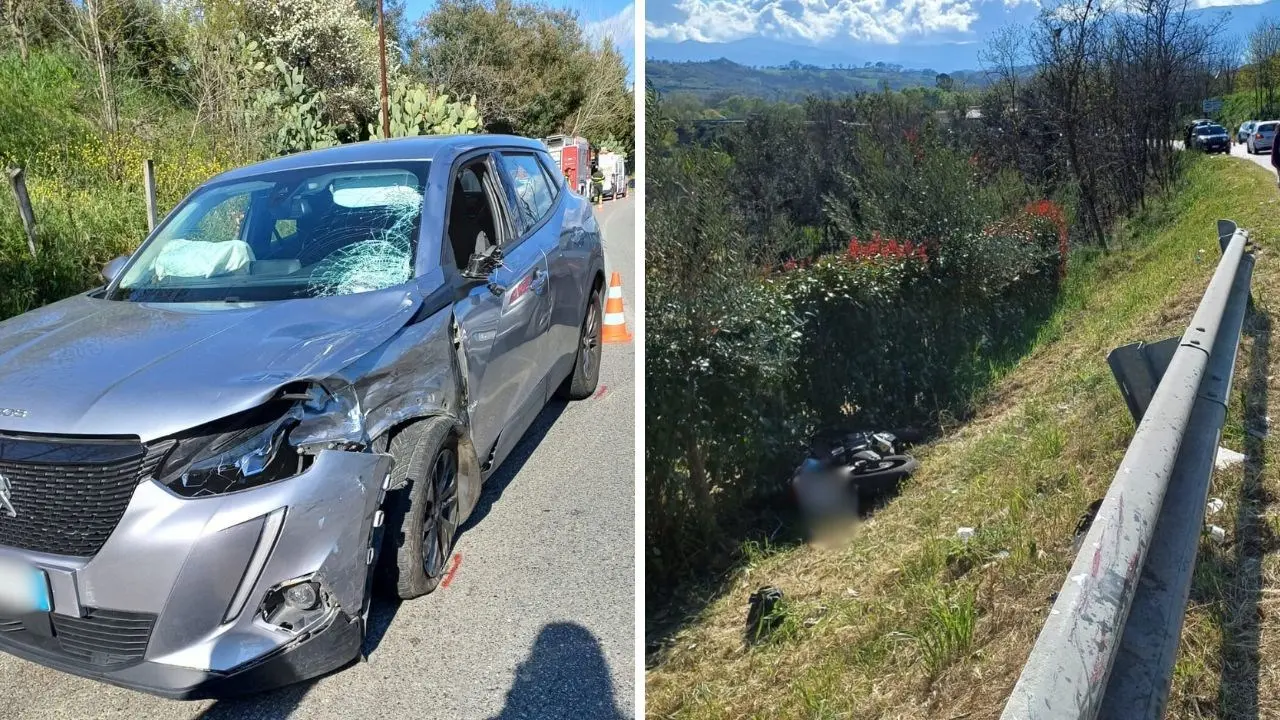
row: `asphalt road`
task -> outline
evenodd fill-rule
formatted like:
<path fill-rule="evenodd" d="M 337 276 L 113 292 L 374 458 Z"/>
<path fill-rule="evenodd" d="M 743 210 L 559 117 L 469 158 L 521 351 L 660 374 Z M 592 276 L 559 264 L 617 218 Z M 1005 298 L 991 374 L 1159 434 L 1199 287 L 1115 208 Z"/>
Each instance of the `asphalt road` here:
<path fill-rule="evenodd" d="M 210 720 L 215 718 L 260 719 L 355 720 L 361 718 L 618 720 L 635 717 L 634 654 L 634 344 L 605 346 L 601 372 L 602 395 L 579 403 L 550 405 L 486 487 L 481 503 L 456 544 L 462 560 L 450 584 L 423 598 L 403 604 L 375 603 L 366 648 L 368 661 L 321 679 L 245 700 L 213 702 L 170 701 L 65 675 L 0 653 L 1 719 L 81 718 Z M 598 207 L 610 268 L 622 272 L 628 324 L 633 329 L 634 201 L 630 196 Z"/>
<path fill-rule="evenodd" d="M 1269 153 L 1258 154 L 1254 155 L 1247 152 L 1245 145 L 1233 143 L 1231 147 L 1231 155 L 1244 158 L 1251 160 L 1256 163 L 1269 170 L 1273 170 L 1271 165 Z"/>

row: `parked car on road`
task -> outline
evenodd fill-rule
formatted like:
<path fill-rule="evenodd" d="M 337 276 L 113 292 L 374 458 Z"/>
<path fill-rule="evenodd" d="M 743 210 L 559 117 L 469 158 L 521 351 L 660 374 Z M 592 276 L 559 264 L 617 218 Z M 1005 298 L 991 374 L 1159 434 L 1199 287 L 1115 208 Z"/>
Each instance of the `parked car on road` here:
<path fill-rule="evenodd" d="M 1237 130 L 1235 137 L 1235 142 L 1239 144 L 1244 144 L 1249 136 L 1253 133 L 1253 128 L 1257 125 L 1257 121 L 1245 121 Z"/>
<path fill-rule="evenodd" d="M 1277 126 L 1280 126 L 1280 121 L 1266 121 L 1262 122 L 1258 122 L 1246 142 L 1246 149 L 1251 154 L 1256 154 L 1270 151 L 1272 143 L 1276 133 Z"/>
<path fill-rule="evenodd" d="M 1206 124 L 1196 127 L 1193 131 L 1193 137 L 1192 148 L 1211 153 L 1217 152 L 1224 153 L 1230 153 L 1230 139 L 1227 130 L 1219 124 Z"/>
<path fill-rule="evenodd" d="M 1204 125 L 1214 124 L 1215 121 L 1208 119 L 1198 119 L 1190 122 L 1187 126 L 1185 131 L 1184 142 L 1187 147 L 1191 147 L 1193 143 L 1196 129 Z"/>
<path fill-rule="evenodd" d="M 343 666 L 360 656 L 373 586 L 406 600 L 432 591 L 445 575 L 456 532 L 477 505 L 483 481 L 497 469 L 550 397 L 586 398 L 598 384 L 604 271 L 600 231 L 589 203 L 566 189 L 559 169 L 540 143 L 515 136 L 417 137 L 356 144 L 284 157 L 221 174 L 186 197 L 131 257 L 114 259 L 104 270 L 107 285 L 0 323 L 0 633 L 0 649 L 43 665 L 159 695 L 182 698 L 240 694 L 307 679 Z"/>

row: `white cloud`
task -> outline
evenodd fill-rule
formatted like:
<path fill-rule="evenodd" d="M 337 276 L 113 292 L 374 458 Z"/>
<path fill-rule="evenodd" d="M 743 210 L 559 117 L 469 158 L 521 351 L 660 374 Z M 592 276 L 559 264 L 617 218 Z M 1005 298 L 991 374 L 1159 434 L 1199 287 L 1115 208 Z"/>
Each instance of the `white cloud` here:
<path fill-rule="evenodd" d="M 607 38 L 611 38 L 615 46 L 622 48 L 631 48 L 634 44 L 635 22 L 635 8 L 634 3 L 629 3 L 614 15 L 602 20 L 585 22 L 583 27 L 585 35 L 593 42 L 599 42 Z"/>
<path fill-rule="evenodd" d="M 942 33 L 966 33 L 978 18 L 977 5 L 998 0 L 677 0 L 673 8 L 684 17 L 683 21 L 661 24 L 646 22 L 645 31 L 649 38 L 678 42 L 688 40 L 707 43 L 728 42 L 746 37 L 761 36 L 809 44 L 845 39 L 893 44 L 907 38 Z M 1023 4 L 1039 6 L 1039 0 L 1000 0 L 1007 9 Z M 1202 2 L 1215 2 L 1219 0 L 1195 0 Z"/>
<path fill-rule="evenodd" d="M 1220 7 L 1233 6 L 1256 5 L 1264 4 L 1270 0 L 1191 0 L 1190 7 L 1197 8 Z"/>

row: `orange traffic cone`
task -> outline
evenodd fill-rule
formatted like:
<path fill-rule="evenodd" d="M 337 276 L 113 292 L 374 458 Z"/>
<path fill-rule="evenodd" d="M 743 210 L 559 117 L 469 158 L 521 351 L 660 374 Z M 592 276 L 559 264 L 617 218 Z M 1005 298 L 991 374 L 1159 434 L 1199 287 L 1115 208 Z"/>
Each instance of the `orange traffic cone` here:
<path fill-rule="evenodd" d="M 606 343 L 623 343 L 632 341 L 632 336 L 627 329 L 624 314 L 621 279 L 619 272 L 613 271 L 611 278 L 605 308 L 602 331 L 602 341 Z"/>

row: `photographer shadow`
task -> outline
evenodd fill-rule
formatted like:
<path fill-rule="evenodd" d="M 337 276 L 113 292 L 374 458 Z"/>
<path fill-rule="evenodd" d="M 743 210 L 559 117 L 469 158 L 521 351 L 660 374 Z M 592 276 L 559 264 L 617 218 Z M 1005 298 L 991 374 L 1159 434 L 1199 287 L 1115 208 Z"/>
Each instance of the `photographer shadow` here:
<path fill-rule="evenodd" d="M 628 717 L 617 708 L 611 675 L 599 641 L 583 626 L 568 621 L 545 625 L 539 634 L 529 655 L 518 667 L 503 710 L 489 720 L 533 720 L 571 718 L 578 720 L 623 720 Z"/>

